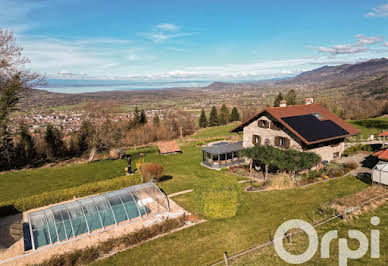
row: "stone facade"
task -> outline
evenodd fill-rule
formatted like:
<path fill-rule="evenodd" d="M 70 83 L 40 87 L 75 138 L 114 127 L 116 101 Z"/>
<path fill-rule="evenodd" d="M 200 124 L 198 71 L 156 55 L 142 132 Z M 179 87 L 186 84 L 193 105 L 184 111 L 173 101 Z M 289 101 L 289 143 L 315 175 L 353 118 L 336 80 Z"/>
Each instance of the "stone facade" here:
<path fill-rule="evenodd" d="M 278 129 L 273 129 L 269 126 L 270 127 L 264 128 L 259 126 L 259 121 L 263 120 L 269 123 L 276 123 L 276 120 L 267 114 L 263 114 L 263 115 L 243 128 L 243 148 L 254 147 L 253 138 L 254 135 L 260 136 L 261 140 L 260 145 L 269 145 L 281 148 L 275 143 L 276 137 L 284 138 L 289 140 L 289 148 L 291 148 L 300 151 L 306 151 L 313 152 L 321 156 L 322 161 L 330 161 L 337 158 L 341 157 L 343 153 L 344 149 L 344 138 L 333 142 L 323 142 L 318 145 L 310 147 L 306 145 L 298 138 L 287 129 L 282 126 L 278 124 Z"/>

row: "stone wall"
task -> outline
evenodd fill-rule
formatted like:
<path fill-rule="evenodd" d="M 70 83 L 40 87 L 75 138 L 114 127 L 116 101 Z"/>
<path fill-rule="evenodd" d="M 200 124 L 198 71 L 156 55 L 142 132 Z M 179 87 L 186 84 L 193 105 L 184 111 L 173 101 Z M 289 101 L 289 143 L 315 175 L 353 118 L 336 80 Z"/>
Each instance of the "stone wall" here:
<path fill-rule="evenodd" d="M 307 149 L 302 147 L 304 146 L 301 141 L 284 127 L 283 126 L 281 130 L 277 130 L 269 128 L 262 128 L 258 126 L 258 120 L 265 120 L 269 122 L 276 121 L 268 115 L 263 114 L 263 115 L 248 125 L 243 129 L 243 148 L 253 147 L 254 145 L 252 142 L 253 135 L 257 135 L 261 137 L 261 145 L 264 145 L 265 141 L 268 140 L 270 146 L 275 146 L 275 137 L 281 137 L 290 139 L 290 148 L 300 151 L 304 151 L 313 152 L 321 156 L 322 161 L 330 161 L 334 159 L 334 153 L 339 153 L 339 157 L 341 157 L 344 151 L 344 141 L 340 142 L 336 145 L 328 145 L 319 147 L 311 149 Z"/>
<path fill-rule="evenodd" d="M 312 149 L 311 149 L 305 151 L 312 152 L 313 152 L 321 156 L 322 161 L 330 161 L 337 158 L 334 158 L 334 153 L 339 153 L 339 158 L 341 157 L 344 151 L 344 146 L 345 148 L 344 142 L 340 142 L 338 145 L 332 145 L 324 146 Z"/>
<path fill-rule="evenodd" d="M 253 135 L 259 135 L 261 138 L 261 144 L 264 145 L 265 141 L 268 140 L 270 145 L 275 147 L 275 137 L 281 137 L 290 139 L 290 148 L 300 151 L 302 151 L 302 147 L 300 141 L 294 137 L 292 137 L 283 130 L 276 130 L 269 128 L 262 128 L 258 126 L 258 120 L 265 120 L 269 122 L 273 121 L 267 116 L 264 115 L 259 118 L 248 125 L 243 129 L 243 148 L 253 147 L 252 139 Z"/>

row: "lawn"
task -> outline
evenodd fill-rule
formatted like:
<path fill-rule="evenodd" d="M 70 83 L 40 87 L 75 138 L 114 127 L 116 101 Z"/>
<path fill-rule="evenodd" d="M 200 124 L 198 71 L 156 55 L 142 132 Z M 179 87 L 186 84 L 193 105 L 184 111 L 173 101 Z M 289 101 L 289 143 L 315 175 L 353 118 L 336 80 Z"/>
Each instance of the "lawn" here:
<path fill-rule="evenodd" d="M 189 137 L 192 138 L 197 139 L 212 138 L 226 136 L 239 136 L 235 133 L 231 133 L 230 130 L 231 130 L 239 125 L 239 122 L 235 122 L 229 124 L 225 126 L 220 126 L 210 127 L 202 129 L 200 129 L 192 136 Z"/>
<path fill-rule="evenodd" d="M 16 171 L 0 174 L 0 201 L 9 200 L 55 190 L 72 187 L 88 183 L 112 178 L 124 175 L 124 169 L 127 165 L 126 160 L 102 160 L 96 162 L 63 166 Z M 138 153 L 144 153 L 144 162 L 153 162 L 162 164 L 164 168 L 164 174 L 167 180 L 159 184 L 168 194 L 192 188 L 194 184 L 202 178 L 211 178 L 214 174 L 233 176 L 227 172 L 210 170 L 199 165 L 202 159 L 201 147 L 197 146 L 195 142 L 191 142 L 180 145 L 184 154 L 165 155 L 159 155 L 156 146 L 127 151 L 133 155 L 132 167 L 135 168 Z M 200 131 L 201 136 L 215 136 L 218 134 L 225 134 L 232 126 L 227 126 L 205 129 Z"/>
<path fill-rule="evenodd" d="M 41 193 L 43 192 L 55 190 L 72 187 L 92 182 L 108 179 L 124 175 L 124 169 L 126 166 L 126 161 L 116 161 L 106 160 L 90 163 L 78 164 L 74 164 L 66 166 L 61 166 L 49 168 L 42 168 L 26 170 L 14 171 L 0 174 L 0 201 L 9 200 Z"/>
<path fill-rule="evenodd" d="M 361 120 L 359 120 L 347 121 L 353 126 L 361 131 L 362 138 L 366 138 L 373 134 L 378 134 L 382 132 L 383 131 L 388 130 L 388 117 L 379 117 L 375 118 Z"/>
<path fill-rule="evenodd" d="M 283 191 L 275 191 L 256 193 L 243 193 L 237 216 L 231 219 L 217 220 L 210 220 L 206 222 L 146 243 L 95 263 L 95 265 L 198 265 L 208 264 L 222 259 L 224 250 L 232 255 L 257 244 L 267 242 L 276 229 L 283 221 L 293 218 L 300 218 L 310 222 L 319 205 L 332 199 L 356 192 L 366 187 L 366 184 L 351 176 L 329 181 L 325 183 L 314 185 L 307 188 L 300 188 Z M 173 198 L 184 208 L 191 211 L 195 210 L 192 192 Z"/>
<path fill-rule="evenodd" d="M 388 203 L 386 202 L 385 204 L 369 212 L 364 214 L 356 219 L 349 222 L 345 222 L 341 220 L 337 220 L 321 226 L 317 228 L 318 235 L 320 240 L 325 233 L 334 230 L 338 230 L 338 237 L 348 239 L 347 232 L 349 229 L 354 230 L 358 230 L 364 233 L 370 241 L 370 229 L 380 230 L 380 259 L 370 259 L 370 246 L 367 253 L 360 259 L 356 261 L 352 260 L 348 260 L 348 263 L 352 265 L 356 263 L 360 265 L 387 265 L 388 255 L 388 241 L 385 240 L 388 233 Z M 271 246 L 260 251 L 251 253 L 231 261 L 233 265 L 283 265 L 286 263 L 278 257 L 273 247 Z M 332 240 L 332 244 L 330 246 L 330 259 L 321 259 L 319 249 L 313 258 L 307 263 L 304 265 L 338 265 L 338 239 Z M 300 254 L 306 250 L 308 241 L 307 237 L 301 236 L 296 236 L 291 244 L 285 244 L 286 249 L 293 254 Z M 381 223 L 377 226 L 371 226 L 370 219 L 374 216 L 379 217 Z M 357 249 L 359 245 L 357 241 L 351 240 L 348 242 L 351 249 Z"/>

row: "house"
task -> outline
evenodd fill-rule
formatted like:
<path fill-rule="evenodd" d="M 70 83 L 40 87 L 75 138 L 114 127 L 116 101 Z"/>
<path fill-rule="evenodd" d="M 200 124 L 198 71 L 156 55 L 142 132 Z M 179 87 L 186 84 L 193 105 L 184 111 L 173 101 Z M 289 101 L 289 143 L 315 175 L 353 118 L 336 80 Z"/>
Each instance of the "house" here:
<path fill-rule="evenodd" d="M 348 137 L 358 134 L 360 131 L 355 128 L 345 121 L 319 104 L 314 104 L 312 98 L 306 98 L 306 104 L 299 105 L 287 106 L 285 102 L 281 102 L 280 107 L 273 107 L 265 109 L 232 130 L 232 132 L 242 132 L 243 136 L 242 148 L 247 148 L 256 145 L 271 145 L 283 149 L 294 149 L 300 151 L 305 151 L 314 152 L 320 156 L 323 162 L 328 162 L 342 156 L 344 149 L 344 140 Z"/>

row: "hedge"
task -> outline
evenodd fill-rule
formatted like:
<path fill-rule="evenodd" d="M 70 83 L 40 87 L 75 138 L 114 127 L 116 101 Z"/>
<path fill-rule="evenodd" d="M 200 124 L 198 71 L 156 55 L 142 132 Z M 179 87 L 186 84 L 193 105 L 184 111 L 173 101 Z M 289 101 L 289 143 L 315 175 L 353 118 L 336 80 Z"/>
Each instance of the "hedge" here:
<path fill-rule="evenodd" d="M 148 227 L 144 227 L 137 231 L 122 236 L 118 238 L 114 238 L 101 242 L 97 245 L 82 249 L 75 250 L 70 252 L 59 255 L 55 255 L 49 259 L 39 264 L 35 264 L 35 266 L 64 266 L 83 265 L 88 264 L 106 255 L 108 255 L 113 251 L 118 251 L 142 242 L 161 234 L 166 233 L 183 226 L 185 223 L 185 216 L 184 214 L 179 217 L 171 219 L 168 219 L 160 223 Z"/>
<path fill-rule="evenodd" d="M 194 191 L 195 203 L 198 211 L 203 215 L 207 217 L 219 219 L 232 217 L 236 215 L 239 200 L 240 192 L 240 187 L 237 180 L 227 177 L 219 176 L 204 179 L 194 187 Z"/>
<path fill-rule="evenodd" d="M 2 217 L 26 211 L 32 209 L 72 199 L 75 197 L 82 197 L 113 190 L 142 183 L 141 177 L 138 175 L 133 175 L 129 176 L 124 176 L 101 181 L 86 184 L 74 187 L 54 191 L 46 192 L 39 194 L 21 198 L 13 200 L 0 202 L 0 217 Z"/>

